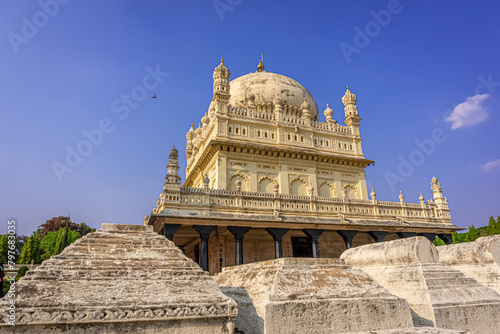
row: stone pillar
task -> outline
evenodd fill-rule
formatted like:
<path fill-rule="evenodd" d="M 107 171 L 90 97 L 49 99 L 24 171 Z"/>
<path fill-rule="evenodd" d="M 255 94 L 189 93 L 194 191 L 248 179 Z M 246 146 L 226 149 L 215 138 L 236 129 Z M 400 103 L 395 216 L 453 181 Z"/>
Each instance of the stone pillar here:
<path fill-rule="evenodd" d="M 235 265 L 239 265 L 243 264 L 243 251 L 242 244 L 244 235 L 251 229 L 250 227 L 238 226 L 230 226 L 226 228 L 234 235 L 236 241 L 235 260 Z"/>
<path fill-rule="evenodd" d="M 397 232 L 397 235 L 401 238 L 408 238 L 416 236 L 416 233 L 414 232 Z"/>
<path fill-rule="evenodd" d="M 343 238 L 346 246 L 346 249 L 348 249 L 352 248 L 352 241 L 355 236 L 358 232 L 359 231 L 353 230 L 340 230 L 336 232 Z"/>
<path fill-rule="evenodd" d="M 375 242 L 380 242 L 384 241 L 385 237 L 387 236 L 388 232 L 382 231 L 371 231 L 367 233 L 372 237 Z"/>
<path fill-rule="evenodd" d="M 181 224 L 163 224 L 163 234 L 168 240 L 172 241 L 173 237 L 174 239 L 174 234 L 181 226 Z"/>
<path fill-rule="evenodd" d="M 419 236 L 423 236 L 427 238 L 430 242 L 433 242 L 437 235 L 436 233 L 418 233 Z"/>
<path fill-rule="evenodd" d="M 446 244 L 448 245 L 453 243 L 453 239 L 452 234 L 439 234 L 438 237 L 442 239 L 445 243 Z"/>
<path fill-rule="evenodd" d="M 302 231 L 308 236 L 312 239 L 312 248 L 313 258 L 319 258 L 319 253 L 318 242 L 319 238 L 324 231 L 323 229 L 303 229 Z"/>
<path fill-rule="evenodd" d="M 201 268 L 205 271 L 208 271 L 208 240 L 212 231 L 216 228 L 216 226 L 196 225 L 192 226 L 200 235 L 201 240 L 200 255 L 200 264 Z"/>
<path fill-rule="evenodd" d="M 289 229 L 283 228 L 266 228 L 265 230 L 273 237 L 275 244 L 275 257 L 276 259 L 284 257 L 282 255 L 282 239 L 285 234 L 289 231 Z"/>

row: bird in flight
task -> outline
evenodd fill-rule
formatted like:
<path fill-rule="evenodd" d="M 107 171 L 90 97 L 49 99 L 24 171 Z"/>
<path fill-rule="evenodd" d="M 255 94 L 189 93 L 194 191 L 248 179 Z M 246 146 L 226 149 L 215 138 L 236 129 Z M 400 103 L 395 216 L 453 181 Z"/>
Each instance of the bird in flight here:
<path fill-rule="evenodd" d="M 157 98 L 155 93 L 152 98 Z"/>

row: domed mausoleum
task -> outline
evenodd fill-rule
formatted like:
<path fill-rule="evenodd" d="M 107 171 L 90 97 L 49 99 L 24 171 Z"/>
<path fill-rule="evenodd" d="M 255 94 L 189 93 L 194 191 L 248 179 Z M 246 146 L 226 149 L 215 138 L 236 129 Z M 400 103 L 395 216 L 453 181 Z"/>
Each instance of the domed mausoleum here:
<path fill-rule="evenodd" d="M 318 108 L 311 94 L 298 82 L 288 77 L 278 74 L 269 72 L 260 71 L 247 74 L 233 80 L 230 83 L 231 96 L 229 100 L 229 104 L 236 107 L 246 108 L 248 102 L 252 101 L 258 111 L 268 111 L 272 114 L 274 107 L 274 100 L 278 97 L 281 101 L 283 112 L 285 115 L 301 116 L 302 106 L 304 100 L 310 105 L 309 110 L 311 115 L 314 120 L 318 120 Z"/>
<path fill-rule="evenodd" d="M 386 240 L 422 235 L 432 240 L 438 235 L 447 242 L 451 242 L 451 232 L 461 229 L 452 224 L 447 201 L 436 177 L 431 180 L 433 199 L 426 200 L 421 196 L 418 203 L 406 203 L 401 192 L 398 202 L 377 201 L 373 188 L 368 195 L 365 168 L 375 162 L 364 157 L 356 95 L 348 88 L 341 99 L 344 105 L 344 113 L 335 112 L 326 104 L 321 116 L 313 96 L 297 81 L 286 76 L 266 71 L 261 60 L 256 71 L 230 81 L 230 72 L 222 60 L 213 73 L 213 97 L 206 113 L 200 113 L 201 121 L 196 128 L 192 124 L 186 135 L 186 178 L 182 187 L 178 163 L 179 153 L 174 147 L 170 152 L 166 178 L 162 192 L 150 216 L 146 216 L 145 224 L 154 225 L 154 230 L 170 239 L 189 256 L 212 274 L 220 272 L 223 267 L 283 257 L 338 257 L 346 248 Z"/>

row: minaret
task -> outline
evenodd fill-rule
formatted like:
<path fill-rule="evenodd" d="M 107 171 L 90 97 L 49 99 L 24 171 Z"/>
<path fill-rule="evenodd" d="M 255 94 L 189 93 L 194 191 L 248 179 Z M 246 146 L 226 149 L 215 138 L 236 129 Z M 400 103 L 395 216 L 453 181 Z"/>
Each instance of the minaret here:
<path fill-rule="evenodd" d="M 216 113 L 224 113 L 230 97 L 230 87 L 229 82 L 230 72 L 223 62 L 223 58 L 221 58 L 221 63 L 214 69 L 213 76 L 213 100 L 215 103 L 215 109 Z"/>
<path fill-rule="evenodd" d="M 175 146 L 170 150 L 169 157 L 169 161 L 167 167 L 167 173 L 165 178 L 166 180 L 164 186 L 164 190 L 175 190 L 180 189 L 180 182 L 181 178 L 178 173 L 179 169 L 178 158 L 178 152 Z"/>
<path fill-rule="evenodd" d="M 356 103 L 357 103 L 357 99 L 355 95 L 349 90 L 349 86 L 347 84 L 347 89 L 345 94 L 342 99 L 344 105 L 345 115 L 345 119 L 344 123 L 351 129 L 352 134 L 359 137 L 360 136 L 359 127 L 359 123 L 361 119 L 358 114 Z"/>
<path fill-rule="evenodd" d="M 191 124 L 191 128 L 190 129 L 186 134 L 186 157 L 189 161 L 189 159 L 192 155 L 193 144 L 192 141 L 194 137 L 194 131 L 193 124 Z"/>
<path fill-rule="evenodd" d="M 434 202 L 439 205 L 446 205 L 447 207 L 447 199 L 443 196 L 442 192 L 442 188 L 440 184 L 440 183 L 436 177 L 433 177 L 430 184 L 433 195 Z"/>
<path fill-rule="evenodd" d="M 163 188 L 163 192 L 161 193 L 153 211 L 153 213 L 157 214 L 164 210 L 166 206 L 172 207 L 172 205 L 178 205 L 180 201 L 181 178 L 178 174 L 179 169 L 178 158 L 178 152 L 174 145 L 169 154 L 169 161 L 167 167 L 167 173 L 165 177 L 165 182 Z"/>

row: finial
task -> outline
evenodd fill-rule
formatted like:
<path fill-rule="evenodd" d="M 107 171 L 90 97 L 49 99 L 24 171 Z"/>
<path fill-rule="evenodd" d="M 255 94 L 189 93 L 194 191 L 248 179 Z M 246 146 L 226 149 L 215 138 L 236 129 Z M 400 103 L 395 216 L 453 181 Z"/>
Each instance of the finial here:
<path fill-rule="evenodd" d="M 259 64 L 258 64 L 257 68 L 259 72 L 262 72 L 264 69 L 263 61 L 261 60 L 259 60 Z"/>
<path fill-rule="evenodd" d="M 327 108 L 329 108 L 329 103 L 325 104 L 327 105 Z"/>
<path fill-rule="evenodd" d="M 224 64 L 224 61 L 222 56 L 221 59 L 221 64 Z"/>
<path fill-rule="evenodd" d="M 349 85 L 347 83 L 346 87 L 348 91 L 349 89 Z"/>

